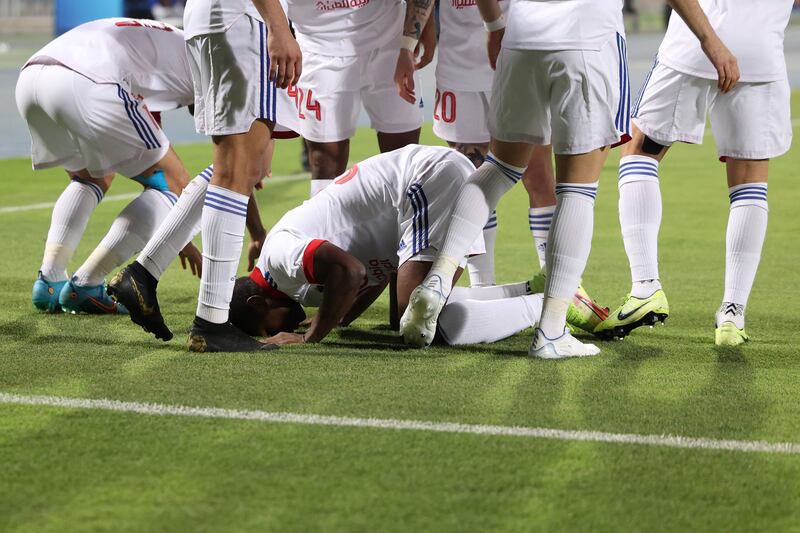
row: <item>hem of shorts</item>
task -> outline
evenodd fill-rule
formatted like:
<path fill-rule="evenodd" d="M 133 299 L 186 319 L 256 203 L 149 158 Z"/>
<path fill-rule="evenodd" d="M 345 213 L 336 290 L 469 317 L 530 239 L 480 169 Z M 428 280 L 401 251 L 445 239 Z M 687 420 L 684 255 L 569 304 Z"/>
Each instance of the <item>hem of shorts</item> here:
<path fill-rule="evenodd" d="M 698 136 L 679 133 L 672 133 L 657 131 L 647 126 L 647 124 L 642 122 L 641 119 L 634 118 L 633 120 L 638 129 L 645 135 L 653 140 L 658 142 L 669 143 L 681 142 L 689 144 L 702 144 L 703 140 L 703 136 Z"/>
<path fill-rule="evenodd" d="M 166 143 L 165 145 L 157 149 L 142 151 L 135 157 L 109 165 L 109 169 L 105 173 L 100 176 L 96 176 L 94 171 L 90 169 L 87 169 L 92 177 L 102 177 L 110 173 L 115 172 L 121 174 L 126 177 L 131 178 L 141 175 L 141 173 L 160 162 L 169 150 L 170 144 Z M 137 171 L 132 175 L 123 174 L 118 169 L 118 167 L 130 164 L 130 163 L 140 158 L 142 161 L 141 169 Z M 153 152 L 157 150 L 159 155 L 154 158 L 149 158 L 143 157 L 149 152 Z M 152 163 L 150 159 L 154 159 Z"/>
<path fill-rule="evenodd" d="M 354 137 L 356 133 L 357 127 L 335 136 L 333 135 L 322 135 L 318 136 L 311 133 L 304 132 L 301 127 L 301 131 L 297 132 L 298 135 L 309 141 L 319 143 L 328 143 L 345 141 Z"/>
<path fill-rule="evenodd" d="M 292 139 L 300 137 L 300 134 L 292 130 L 284 130 L 282 131 L 273 131 L 271 136 L 273 140 L 274 139 L 279 140 Z"/>
<path fill-rule="evenodd" d="M 432 132 L 440 139 L 446 142 L 456 144 L 489 144 L 491 140 L 491 136 L 488 136 L 482 140 L 477 140 L 473 139 L 465 140 L 464 139 L 454 140 L 452 138 L 448 138 L 436 132 L 435 125 Z"/>
<path fill-rule="evenodd" d="M 370 127 L 377 132 L 390 134 L 410 132 L 420 128 L 424 122 L 424 117 L 413 123 L 386 125 L 380 125 L 370 122 Z"/>
<path fill-rule="evenodd" d="M 61 158 L 55 160 L 44 162 L 32 162 L 32 168 L 35 170 L 42 170 L 52 168 L 59 166 L 63 166 L 63 164 L 71 159 L 76 156 L 81 155 L 77 152 L 71 155 Z M 76 170 L 71 170 L 73 172 Z M 81 170 L 83 169 L 76 169 Z"/>
<path fill-rule="evenodd" d="M 543 145 L 552 144 L 553 148 L 553 153 L 557 155 L 577 155 L 586 153 L 609 146 L 609 147 L 620 142 L 620 135 L 616 132 L 614 136 L 578 145 L 572 145 L 560 144 L 551 139 L 546 139 L 539 137 L 535 138 L 524 134 L 510 135 L 503 137 L 493 135 L 493 139 L 503 142 L 521 142 L 536 145 Z"/>
<path fill-rule="evenodd" d="M 791 140 L 789 142 L 774 150 L 748 151 L 747 152 L 741 151 L 718 150 L 718 154 L 720 162 L 725 162 L 728 158 L 744 160 L 765 160 L 779 157 L 787 153 L 791 147 Z"/>

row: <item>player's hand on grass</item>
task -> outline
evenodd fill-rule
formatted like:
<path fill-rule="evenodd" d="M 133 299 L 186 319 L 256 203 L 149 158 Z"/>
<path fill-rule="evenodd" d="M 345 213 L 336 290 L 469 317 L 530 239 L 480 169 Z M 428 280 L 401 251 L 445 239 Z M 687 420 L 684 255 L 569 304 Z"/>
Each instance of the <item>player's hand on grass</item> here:
<path fill-rule="evenodd" d="M 740 77 L 740 73 L 737 59 L 717 36 L 713 35 L 705 41 L 701 43 L 704 52 L 711 62 L 718 74 L 718 87 L 721 92 L 726 93 L 733 89 Z"/>
<path fill-rule="evenodd" d="M 496 68 L 496 64 L 500 51 L 505 29 L 504 28 L 491 32 L 487 32 L 487 49 L 490 66 L 494 71 Z"/>
<path fill-rule="evenodd" d="M 291 344 L 301 344 L 305 343 L 304 335 L 295 333 L 285 332 L 281 332 L 273 336 L 265 339 L 264 338 L 264 342 L 268 344 L 284 345 Z"/>
<path fill-rule="evenodd" d="M 299 46 L 294 38 L 288 30 L 277 32 L 270 32 L 267 40 L 268 52 L 270 60 L 270 64 L 269 79 L 275 82 L 278 87 L 285 89 L 290 85 L 294 85 L 298 82 L 302 69 L 302 54 Z"/>
<path fill-rule="evenodd" d="M 190 269 L 192 274 L 200 278 L 202 274 L 202 254 L 193 243 L 189 242 L 179 254 L 182 267 L 185 270 Z"/>
<path fill-rule="evenodd" d="M 414 55 L 408 49 L 401 49 L 398 58 L 395 71 L 394 80 L 398 90 L 398 94 L 405 100 L 412 104 L 416 103 L 414 75 L 416 68 Z"/>

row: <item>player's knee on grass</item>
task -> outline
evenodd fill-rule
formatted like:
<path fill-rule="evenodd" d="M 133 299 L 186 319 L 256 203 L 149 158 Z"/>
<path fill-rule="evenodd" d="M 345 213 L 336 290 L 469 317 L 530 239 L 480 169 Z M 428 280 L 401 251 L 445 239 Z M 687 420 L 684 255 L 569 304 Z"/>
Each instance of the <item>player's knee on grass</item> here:
<path fill-rule="evenodd" d="M 281 332 L 293 332 L 306 317 L 304 310 L 298 303 L 288 299 L 277 299 L 264 296 L 261 287 L 249 277 L 241 277 L 236 280 L 230 306 L 229 320 L 235 326 L 246 333 L 253 336 L 271 336 Z"/>

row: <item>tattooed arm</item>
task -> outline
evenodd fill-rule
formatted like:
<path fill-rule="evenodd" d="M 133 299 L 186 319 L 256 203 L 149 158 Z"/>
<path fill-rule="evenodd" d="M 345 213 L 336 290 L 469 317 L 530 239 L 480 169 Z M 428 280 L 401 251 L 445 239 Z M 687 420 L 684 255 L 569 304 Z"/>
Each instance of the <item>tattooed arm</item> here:
<path fill-rule="evenodd" d="M 416 68 L 414 57 L 414 53 L 430 16 L 435 0 L 408 0 L 406 6 L 406 13 L 401 48 L 396 67 L 394 79 L 400 96 L 411 104 L 416 102 L 414 75 Z"/>

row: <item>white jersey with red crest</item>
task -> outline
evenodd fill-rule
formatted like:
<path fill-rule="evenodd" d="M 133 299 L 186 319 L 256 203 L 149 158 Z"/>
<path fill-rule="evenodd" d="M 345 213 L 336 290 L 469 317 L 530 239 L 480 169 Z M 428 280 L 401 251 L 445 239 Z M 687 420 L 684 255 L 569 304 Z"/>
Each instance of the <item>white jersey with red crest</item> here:
<path fill-rule="evenodd" d="M 455 198 L 463 182 L 474 170 L 472 163 L 463 155 L 449 148 L 414 145 L 372 157 L 354 166 L 320 193 L 284 215 L 272 229 L 266 239 L 253 278 L 262 285 L 309 306 L 320 305 L 322 293 L 314 273 L 313 254 L 323 242 L 330 242 L 361 261 L 367 268 L 367 285 L 379 285 L 406 260 L 424 250 L 438 247 L 444 235 Z"/>
<path fill-rule="evenodd" d="M 97 83 L 117 84 L 130 93 L 144 99 L 150 111 L 164 111 L 192 104 L 194 99 L 192 80 L 185 49 L 183 32 L 171 25 L 156 21 L 121 18 L 108 18 L 85 23 L 63 34 L 36 52 L 26 64 L 60 64 Z"/>
<path fill-rule="evenodd" d="M 449 89 L 472 92 L 491 91 L 493 72 L 489 64 L 486 42 L 486 33 L 476 0 L 442 0 L 439 11 L 440 30 L 436 71 L 437 84 Z M 500 0 L 499 4 L 504 14 L 507 12 L 510 0 Z"/>

